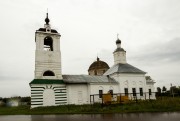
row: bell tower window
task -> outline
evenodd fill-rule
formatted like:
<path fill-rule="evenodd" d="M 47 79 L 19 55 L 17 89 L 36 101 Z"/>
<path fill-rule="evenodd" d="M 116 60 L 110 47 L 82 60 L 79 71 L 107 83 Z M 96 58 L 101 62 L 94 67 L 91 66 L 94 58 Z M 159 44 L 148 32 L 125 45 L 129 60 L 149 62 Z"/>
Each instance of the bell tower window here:
<path fill-rule="evenodd" d="M 53 39 L 50 37 L 48 36 L 44 38 L 44 50 L 47 51 L 53 51 Z"/>
<path fill-rule="evenodd" d="M 45 71 L 43 75 L 44 76 L 55 76 L 54 72 L 50 71 Z"/>

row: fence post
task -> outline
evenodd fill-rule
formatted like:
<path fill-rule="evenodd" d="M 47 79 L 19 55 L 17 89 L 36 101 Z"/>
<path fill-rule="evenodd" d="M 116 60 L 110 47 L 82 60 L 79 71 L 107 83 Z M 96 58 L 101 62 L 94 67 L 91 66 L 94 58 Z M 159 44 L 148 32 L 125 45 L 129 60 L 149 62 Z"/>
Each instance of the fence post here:
<path fill-rule="evenodd" d="M 121 92 L 120 95 L 120 105 L 122 101 L 121 100 Z"/>
<path fill-rule="evenodd" d="M 103 95 L 104 95 L 103 93 L 101 99 L 102 97 L 102 108 L 103 106 Z"/>
<path fill-rule="evenodd" d="M 90 105 L 91 103 L 91 94 L 90 96 Z"/>

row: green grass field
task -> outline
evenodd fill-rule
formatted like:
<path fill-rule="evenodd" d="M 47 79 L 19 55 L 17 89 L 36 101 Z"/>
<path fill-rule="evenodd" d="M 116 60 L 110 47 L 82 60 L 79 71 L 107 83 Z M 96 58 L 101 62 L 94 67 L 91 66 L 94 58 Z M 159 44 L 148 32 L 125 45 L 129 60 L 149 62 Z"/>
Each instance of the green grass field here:
<path fill-rule="evenodd" d="M 30 109 L 30 106 L 9 107 L 0 107 L 0 115 L 10 115 L 23 114 L 27 115 L 32 114 L 73 114 L 84 114 L 84 113 L 88 114 L 107 113 L 121 113 L 140 112 L 169 112 L 180 111 L 180 98 L 161 98 L 163 99 L 140 101 L 140 99 L 137 103 L 133 101 L 129 101 L 128 103 L 122 104 L 116 104 L 106 105 L 102 106 L 101 104 L 87 105 L 65 105 L 57 106 L 45 107 L 41 107 Z"/>

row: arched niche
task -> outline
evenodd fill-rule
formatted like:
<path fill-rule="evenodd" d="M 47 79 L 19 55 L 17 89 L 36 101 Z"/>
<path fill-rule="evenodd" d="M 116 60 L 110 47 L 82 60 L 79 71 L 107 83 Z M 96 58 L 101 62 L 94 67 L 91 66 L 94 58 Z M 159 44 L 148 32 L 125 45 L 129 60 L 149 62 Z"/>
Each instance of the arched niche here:
<path fill-rule="evenodd" d="M 43 105 L 46 106 L 51 106 L 55 105 L 55 94 L 53 89 L 45 89 L 43 93 Z"/>

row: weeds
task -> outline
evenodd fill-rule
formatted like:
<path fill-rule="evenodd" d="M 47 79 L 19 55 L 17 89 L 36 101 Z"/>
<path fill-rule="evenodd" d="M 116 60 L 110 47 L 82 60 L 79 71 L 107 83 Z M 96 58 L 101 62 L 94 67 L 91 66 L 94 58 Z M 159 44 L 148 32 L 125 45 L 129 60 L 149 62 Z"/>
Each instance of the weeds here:
<path fill-rule="evenodd" d="M 6 115 L 25 114 L 29 115 L 32 114 L 81 114 L 85 113 L 89 114 L 106 113 L 118 113 L 137 112 L 165 112 L 176 111 L 180 111 L 180 98 L 178 97 L 174 98 L 166 98 L 154 100 L 138 100 L 138 102 L 137 103 L 132 101 L 128 102 L 129 103 L 119 104 L 104 105 L 100 104 L 86 105 L 67 105 L 55 106 L 45 107 L 41 107 L 30 109 L 30 106 L 9 107 L 0 107 L 0 115 Z"/>

